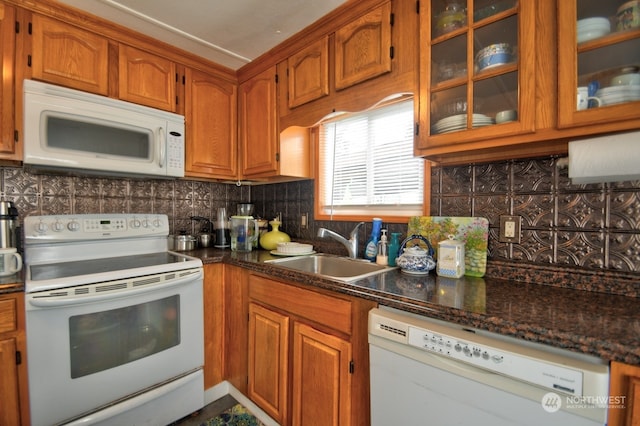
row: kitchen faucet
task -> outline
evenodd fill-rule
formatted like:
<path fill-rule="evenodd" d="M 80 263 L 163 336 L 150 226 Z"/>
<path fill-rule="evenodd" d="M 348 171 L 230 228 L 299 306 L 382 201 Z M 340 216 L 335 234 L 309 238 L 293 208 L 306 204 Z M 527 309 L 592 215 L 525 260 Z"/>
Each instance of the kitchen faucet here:
<path fill-rule="evenodd" d="M 319 228 L 317 235 L 319 237 L 329 237 L 341 243 L 347 248 L 348 254 L 350 258 L 357 258 L 358 252 L 358 230 L 360 226 L 364 224 L 364 222 L 359 222 L 353 229 L 350 234 L 349 240 L 335 232 L 325 228 Z"/>

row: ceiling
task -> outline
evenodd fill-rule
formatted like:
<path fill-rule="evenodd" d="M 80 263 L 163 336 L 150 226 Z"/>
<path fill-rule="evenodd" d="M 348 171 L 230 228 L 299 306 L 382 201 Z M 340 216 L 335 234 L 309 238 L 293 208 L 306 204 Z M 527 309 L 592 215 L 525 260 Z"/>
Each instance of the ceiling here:
<path fill-rule="evenodd" d="M 235 70 L 245 65 L 347 1 L 342 0 L 142 0 L 58 0 L 61 2 L 119 24 L 227 67 Z"/>

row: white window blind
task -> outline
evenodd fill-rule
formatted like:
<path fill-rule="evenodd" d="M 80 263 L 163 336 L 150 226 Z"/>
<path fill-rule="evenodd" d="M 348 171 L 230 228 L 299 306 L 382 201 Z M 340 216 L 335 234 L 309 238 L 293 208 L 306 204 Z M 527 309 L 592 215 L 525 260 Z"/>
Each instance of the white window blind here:
<path fill-rule="evenodd" d="M 329 215 L 369 215 L 373 214 L 407 216 L 422 214 L 424 175 L 424 160 L 413 156 L 413 125 L 414 121 L 413 100 L 396 103 L 322 124 L 320 129 L 319 166 L 320 164 L 319 188 L 321 213 Z"/>

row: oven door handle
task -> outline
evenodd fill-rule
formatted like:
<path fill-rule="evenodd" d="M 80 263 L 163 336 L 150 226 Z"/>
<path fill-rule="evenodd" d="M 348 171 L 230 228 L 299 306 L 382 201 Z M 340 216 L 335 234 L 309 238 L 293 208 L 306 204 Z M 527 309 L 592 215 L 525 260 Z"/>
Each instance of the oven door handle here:
<path fill-rule="evenodd" d="M 181 286 L 190 281 L 199 280 L 203 279 L 203 269 L 198 269 L 180 278 L 167 280 L 163 283 L 136 287 L 131 287 L 132 283 L 141 278 L 135 278 L 127 281 L 127 287 L 104 292 L 99 294 L 77 295 L 42 296 L 38 297 L 37 292 L 28 297 L 29 304 L 35 307 L 49 308 L 98 302 L 122 298 L 154 292 L 174 287 Z"/>

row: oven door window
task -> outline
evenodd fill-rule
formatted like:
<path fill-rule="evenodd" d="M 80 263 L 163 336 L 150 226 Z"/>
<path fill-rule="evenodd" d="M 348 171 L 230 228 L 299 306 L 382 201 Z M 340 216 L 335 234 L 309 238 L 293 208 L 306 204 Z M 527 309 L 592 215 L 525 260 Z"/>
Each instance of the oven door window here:
<path fill-rule="evenodd" d="M 106 311 L 73 316 L 69 320 L 71 378 L 78 378 L 125 364 L 163 351 L 180 343 L 179 307 L 180 303 L 179 294 L 169 297 L 140 304 Z"/>

